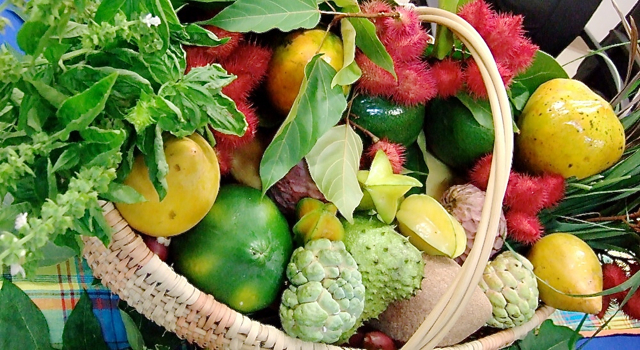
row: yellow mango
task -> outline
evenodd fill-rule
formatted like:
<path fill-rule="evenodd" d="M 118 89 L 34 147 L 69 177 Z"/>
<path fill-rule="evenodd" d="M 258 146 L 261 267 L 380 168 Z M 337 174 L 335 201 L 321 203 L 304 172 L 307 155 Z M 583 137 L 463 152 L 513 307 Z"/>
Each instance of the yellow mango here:
<path fill-rule="evenodd" d="M 546 304 L 561 310 L 581 312 L 592 314 L 600 312 L 602 305 L 602 297 L 575 297 L 567 295 L 587 295 L 601 292 L 603 288 L 603 278 L 601 264 L 595 253 L 588 244 L 576 236 L 568 233 L 553 233 L 542 237 L 539 241 L 534 244 L 527 257 L 534 267 L 534 272 L 539 280 L 538 286 L 541 300 Z"/>
<path fill-rule="evenodd" d="M 149 236 L 160 237 L 174 236 L 183 233 L 196 225 L 210 210 L 217 196 L 220 184 L 220 173 L 218 161 L 214 151 L 207 141 L 198 134 L 194 134 L 184 138 L 169 137 L 164 143 L 164 150 L 169 169 L 166 179 L 168 187 L 166 197 L 161 201 L 149 178 L 148 169 L 144 162 L 142 155 L 136 157 L 132 170 L 123 183 L 132 187 L 145 197 L 147 201 L 132 204 L 120 203 L 115 203 L 116 207 L 132 228 Z"/>

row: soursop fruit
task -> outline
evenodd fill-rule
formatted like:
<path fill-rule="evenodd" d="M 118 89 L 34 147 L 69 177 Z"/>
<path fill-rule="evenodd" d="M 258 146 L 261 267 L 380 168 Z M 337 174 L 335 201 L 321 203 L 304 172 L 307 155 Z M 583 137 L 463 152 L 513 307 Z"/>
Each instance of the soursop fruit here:
<path fill-rule="evenodd" d="M 485 269 L 479 285 L 491 302 L 493 309 L 492 317 L 486 325 L 496 328 L 504 329 L 518 326 L 530 320 L 538 307 L 538 300 L 539 294 L 536 277 L 533 272 L 533 266 L 530 261 L 521 255 L 510 251 L 505 251 L 489 262 Z"/>
<path fill-rule="evenodd" d="M 464 263 L 473 246 L 481 217 L 483 205 L 485 201 L 485 192 L 478 188 L 472 184 L 465 184 L 452 186 L 443 193 L 441 203 L 450 214 L 462 224 L 467 236 L 467 246 L 463 254 L 455 259 L 459 264 Z M 507 228 L 504 213 L 501 214 L 498 230 L 490 257 L 495 256 L 502 249 L 507 232 Z"/>
<path fill-rule="evenodd" d="M 353 327 L 364 309 L 365 288 L 362 282 L 362 276 L 354 259 L 347 251 L 342 241 L 331 241 L 324 238 L 309 241 L 304 247 L 297 248 L 293 253 L 286 270 L 286 275 L 290 282 L 289 286 L 283 293 L 279 310 L 282 326 L 287 334 L 300 339 L 313 342 L 334 343 L 340 339 L 342 335 Z"/>
<path fill-rule="evenodd" d="M 345 232 L 343 241 L 347 249 L 354 258 L 362 275 L 363 283 L 366 289 L 364 310 L 353 331 L 365 321 L 379 316 L 392 302 L 410 298 L 420 289 L 423 276 L 424 262 L 421 252 L 409 242 L 408 238 L 395 231 L 394 226 L 385 224 L 372 216 L 362 216 L 356 215 L 352 224 L 344 221 Z"/>

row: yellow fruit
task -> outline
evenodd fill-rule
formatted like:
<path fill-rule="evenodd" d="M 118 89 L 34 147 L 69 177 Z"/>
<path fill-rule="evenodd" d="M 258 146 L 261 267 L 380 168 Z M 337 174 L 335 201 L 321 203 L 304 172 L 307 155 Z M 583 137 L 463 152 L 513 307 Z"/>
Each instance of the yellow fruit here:
<path fill-rule="evenodd" d="M 624 129 L 609 103 L 595 93 L 587 86 L 578 80 L 557 78 L 542 84 L 530 97 L 518 121 L 520 133 L 516 138 L 516 160 L 532 172 L 551 172 L 561 174 L 566 178 L 575 176 L 579 179 L 596 174 L 616 163 L 621 157 L 625 147 Z"/>
<path fill-rule="evenodd" d="M 304 67 L 317 53 L 324 53 L 321 57 L 335 69 L 339 70 L 343 64 L 343 48 L 341 39 L 334 34 L 321 29 L 314 29 L 310 30 L 298 30 L 286 36 L 283 43 L 275 49 L 267 71 L 266 84 L 266 90 L 273 107 L 282 115 L 288 114 L 299 91 L 304 77 Z"/>
<path fill-rule="evenodd" d="M 420 250 L 430 255 L 441 255 L 454 258 L 462 254 L 465 250 L 467 242 L 467 236 L 461 224 L 447 212 L 445 208 L 435 199 L 425 194 L 415 194 L 409 196 L 402 202 L 396 215 L 399 231 L 404 235 L 408 237 L 410 242 Z"/>
<path fill-rule="evenodd" d="M 220 174 L 218 162 L 215 152 L 206 140 L 196 133 L 185 138 L 179 138 L 171 137 L 164 142 L 164 150 L 169 169 L 166 179 L 168 188 L 165 198 L 161 201 L 149 178 L 147 167 L 142 156 L 136 157 L 132 170 L 123 183 L 131 186 L 145 197 L 147 201 L 133 204 L 115 203 L 117 208 L 131 227 L 145 234 L 156 237 L 166 237 L 181 234 L 195 226 L 207 213 L 211 208 L 217 196 L 220 184 Z"/>
<path fill-rule="evenodd" d="M 573 297 L 565 294 L 578 295 L 586 295 L 601 292 L 603 287 L 603 280 L 601 264 L 593 250 L 582 240 L 574 235 L 567 233 L 554 233 L 545 236 L 535 243 L 527 257 L 534 267 L 534 272 L 539 280 L 540 299 L 546 304 L 561 310 L 582 312 L 592 314 L 600 312 L 602 305 L 602 297 Z"/>

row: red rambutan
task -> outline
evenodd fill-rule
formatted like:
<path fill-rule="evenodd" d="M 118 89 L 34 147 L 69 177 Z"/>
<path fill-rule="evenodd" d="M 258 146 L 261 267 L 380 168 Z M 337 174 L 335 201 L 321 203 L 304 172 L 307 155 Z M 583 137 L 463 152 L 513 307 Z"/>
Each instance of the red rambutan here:
<path fill-rule="evenodd" d="M 504 202 L 509 209 L 534 215 L 544 208 L 544 205 L 547 201 L 547 192 L 540 177 L 531 176 L 524 174 L 514 173 L 514 175 L 510 176 L 505 195 Z"/>
<path fill-rule="evenodd" d="M 468 176 L 471 183 L 475 186 L 484 191 L 486 191 L 490 174 L 492 159 L 492 155 L 491 153 L 479 158 L 469 172 Z"/>
<path fill-rule="evenodd" d="M 522 36 L 518 38 L 513 46 L 512 51 L 508 53 L 506 58 L 502 62 L 513 72 L 517 74 L 523 72 L 531 65 L 536 54 L 539 49 L 539 47 L 531 42 L 528 38 Z"/>
<path fill-rule="evenodd" d="M 612 299 L 610 295 L 603 295 L 602 298 L 602 306 L 600 312 L 595 316 L 601 319 L 603 319 L 607 311 L 609 310 Z"/>
<path fill-rule="evenodd" d="M 466 4 L 459 9 L 457 14 L 471 24 L 483 38 L 487 37 L 494 29 L 495 25 L 496 12 L 492 10 L 489 4 L 483 0 L 476 0 Z"/>
<path fill-rule="evenodd" d="M 420 30 L 415 35 L 393 39 L 389 36 L 384 40 L 383 44 L 395 62 L 406 62 L 419 60 L 428 45 L 429 39 L 429 35 L 424 31 Z"/>
<path fill-rule="evenodd" d="M 623 283 L 628 280 L 627 274 L 623 268 L 618 264 L 613 262 L 611 263 L 607 263 L 602 265 L 603 280 L 603 290 L 613 288 Z M 620 303 L 626 295 L 626 291 L 623 291 L 608 295 L 612 299 L 618 300 Z"/>
<path fill-rule="evenodd" d="M 425 103 L 437 95 L 437 89 L 435 80 L 428 65 L 424 62 L 420 61 L 414 61 L 412 62 L 398 62 L 396 65 L 396 73 L 398 77 L 398 83 L 391 96 L 392 100 L 399 104 L 409 106 Z"/>
<path fill-rule="evenodd" d="M 435 81 L 438 92 L 438 97 L 445 98 L 456 95 L 459 90 L 463 87 L 464 79 L 461 62 L 456 60 L 448 59 L 443 60 L 435 63 L 431 66 L 431 71 Z"/>
<path fill-rule="evenodd" d="M 478 66 L 474 60 L 470 59 L 467 61 L 467 65 L 464 71 L 467 90 L 474 98 L 487 98 L 487 92 L 486 87 Z M 504 85 L 508 88 L 514 75 L 509 69 L 499 62 L 497 64 L 498 70 L 502 78 Z"/>
<path fill-rule="evenodd" d="M 400 16 L 396 18 L 392 17 L 385 17 L 382 22 L 385 27 L 385 40 L 390 39 L 395 40 L 413 36 L 422 31 L 422 26 L 420 21 L 416 12 L 411 9 L 400 7 L 396 7 L 395 12 L 396 10 Z"/>
<path fill-rule="evenodd" d="M 355 59 L 362 72 L 361 78 L 357 81 L 356 86 L 357 90 L 368 95 L 389 97 L 396 86 L 397 82 L 393 75 L 377 65 L 372 61 L 362 52 L 358 51 L 356 54 Z"/>
<path fill-rule="evenodd" d="M 405 160 L 406 147 L 401 144 L 391 142 L 386 139 L 381 139 L 368 147 L 365 153 L 366 164 L 370 164 L 378 150 L 384 151 L 387 156 L 392 167 L 394 173 L 398 174 L 402 171 Z"/>
<path fill-rule="evenodd" d="M 503 60 L 508 58 L 508 54 L 513 51 L 513 49 L 524 32 L 522 24 L 523 24 L 523 16 L 508 14 L 499 14 L 494 19 L 494 24 L 491 32 L 483 37 L 487 43 L 497 61 Z"/>
<path fill-rule="evenodd" d="M 508 236 L 518 242 L 528 245 L 532 245 L 541 238 L 543 231 L 542 225 L 538 218 L 535 214 L 529 214 L 512 210 L 508 210 L 505 214 L 505 218 L 507 222 L 507 228 Z"/>
<path fill-rule="evenodd" d="M 626 315 L 635 320 L 640 320 L 640 293 L 636 292 L 630 298 L 625 305 L 622 306 L 622 310 Z"/>
<path fill-rule="evenodd" d="M 272 50 L 270 48 L 253 43 L 247 43 L 245 42 L 238 45 L 236 50 L 233 51 L 233 55 L 221 62 L 223 67 L 228 71 L 234 74 L 239 75 L 245 73 L 254 78 L 256 85 L 263 79 L 266 74 L 272 54 Z"/>
<path fill-rule="evenodd" d="M 230 56 L 232 52 L 236 49 L 240 42 L 242 42 L 244 37 L 242 33 L 234 32 L 230 32 L 218 27 L 210 25 L 204 25 L 203 27 L 208 30 L 215 34 L 219 39 L 228 38 L 230 39 L 224 44 L 213 47 L 206 47 L 207 53 L 217 62 L 219 62 Z"/>
<path fill-rule="evenodd" d="M 363 13 L 370 14 L 388 13 L 393 11 L 392 7 L 387 3 L 381 0 L 372 0 L 370 1 L 366 1 L 360 4 L 360 8 Z M 377 18 L 370 18 L 369 20 L 376 26 L 376 30 L 379 37 L 383 37 L 386 27 L 383 23 L 384 23 L 384 17 L 379 17 Z"/>
<path fill-rule="evenodd" d="M 245 144 L 255 137 L 255 134 L 257 130 L 259 120 L 254 108 L 245 102 L 240 101 L 236 103 L 239 111 L 243 113 L 248 125 L 246 131 L 242 136 L 238 136 L 229 134 L 225 134 L 215 130 L 212 130 L 216 140 L 216 145 L 219 145 L 221 149 L 226 148 L 232 150 L 241 145 Z"/>
<path fill-rule="evenodd" d="M 217 144 L 214 148 L 217 157 L 221 175 L 226 175 L 230 172 L 232 165 L 232 156 L 233 150 L 227 146 Z"/>
<path fill-rule="evenodd" d="M 194 46 L 183 46 L 186 53 L 186 67 L 185 74 L 189 72 L 192 68 L 197 67 L 201 67 L 205 66 L 214 62 L 214 58 L 208 53 L 206 47 Z"/>
<path fill-rule="evenodd" d="M 549 173 L 544 173 L 541 177 L 541 181 L 543 187 L 547 193 L 545 202 L 543 204 L 543 208 L 550 208 L 554 206 L 560 202 L 564 198 L 565 192 L 565 180 L 563 176 L 559 174 Z"/>

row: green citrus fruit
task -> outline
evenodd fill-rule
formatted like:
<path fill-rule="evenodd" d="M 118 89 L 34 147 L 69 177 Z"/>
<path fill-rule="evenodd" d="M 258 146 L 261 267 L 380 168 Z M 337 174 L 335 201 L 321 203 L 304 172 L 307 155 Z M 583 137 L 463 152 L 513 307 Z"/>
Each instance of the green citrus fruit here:
<path fill-rule="evenodd" d="M 377 96 L 358 95 L 353 99 L 350 111 L 352 115 L 350 121 L 362 127 L 381 139 L 386 138 L 392 142 L 399 143 L 407 146 L 416 141 L 419 134 L 423 127 L 425 109 L 425 105 L 407 106 L 399 105 L 385 98 Z"/>
<path fill-rule="evenodd" d="M 275 48 L 267 73 L 265 84 L 267 94 L 275 110 L 284 116 L 288 114 L 299 91 L 304 77 L 304 67 L 317 53 L 324 53 L 321 57 L 335 69 L 339 70 L 343 64 L 343 48 L 341 39 L 336 35 L 323 29 L 312 29 L 310 30 L 298 30 L 289 34 L 284 38 L 283 43 Z"/>
<path fill-rule="evenodd" d="M 274 203 L 259 190 L 247 186 L 237 185 L 226 185 L 221 187 L 216 201 L 211 209 L 201 222 L 188 232 L 173 239 L 170 248 L 170 254 L 176 271 L 186 277 L 193 285 L 239 312 L 250 313 L 263 309 L 276 300 L 285 280 L 285 269 L 293 249 L 292 237 L 288 223 Z"/>
<path fill-rule="evenodd" d="M 518 121 L 520 133 L 516 138 L 516 160 L 528 170 L 536 173 L 551 172 L 560 174 L 567 178 L 573 176 L 584 178 L 599 173 L 617 162 L 621 157 L 625 148 L 625 135 L 624 128 L 610 104 L 594 92 L 586 85 L 578 80 L 557 78 L 546 82 L 538 87 L 529 99 Z"/>
<path fill-rule="evenodd" d="M 481 157 L 493 151 L 494 138 L 494 128 L 488 128 L 478 123 L 469 109 L 456 98 L 436 99 L 429 102 L 426 111 L 424 129 L 427 144 L 432 154 L 445 164 L 454 169 L 464 171 L 470 168 Z"/>

